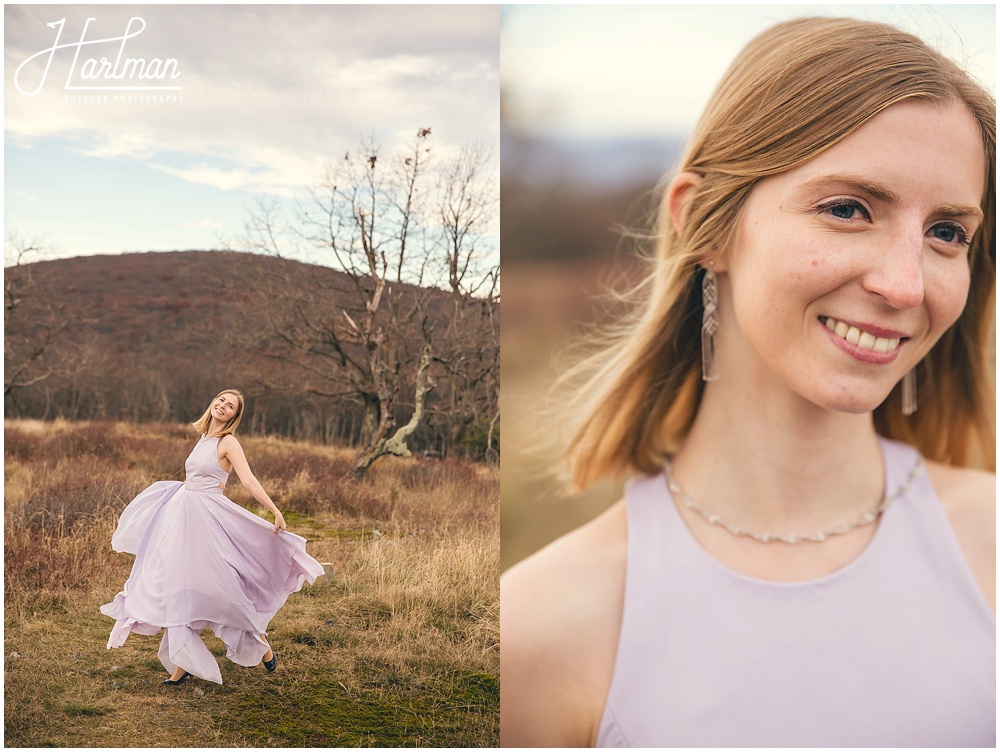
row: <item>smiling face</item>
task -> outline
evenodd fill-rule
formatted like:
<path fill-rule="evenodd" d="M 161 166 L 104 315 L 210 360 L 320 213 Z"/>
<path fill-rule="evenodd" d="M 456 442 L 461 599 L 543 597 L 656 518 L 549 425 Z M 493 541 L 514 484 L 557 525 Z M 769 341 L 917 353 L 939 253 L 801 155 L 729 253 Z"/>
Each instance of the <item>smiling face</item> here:
<path fill-rule="evenodd" d="M 216 421 L 222 424 L 226 424 L 236 416 L 240 410 L 240 401 L 237 395 L 229 392 L 226 392 L 219 395 L 213 402 L 210 411 L 212 418 Z"/>
<path fill-rule="evenodd" d="M 964 306 L 969 287 L 968 242 L 981 223 L 979 206 L 984 190 L 984 154 L 978 122 L 964 106 L 909 101 L 892 106 L 832 148 L 793 170 L 761 180 L 749 194 L 732 247 L 719 263 L 720 305 L 719 361 L 722 374 L 736 374 L 756 391 L 777 387 L 827 409 L 856 413 L 872 411 L 957 319 Z"/>

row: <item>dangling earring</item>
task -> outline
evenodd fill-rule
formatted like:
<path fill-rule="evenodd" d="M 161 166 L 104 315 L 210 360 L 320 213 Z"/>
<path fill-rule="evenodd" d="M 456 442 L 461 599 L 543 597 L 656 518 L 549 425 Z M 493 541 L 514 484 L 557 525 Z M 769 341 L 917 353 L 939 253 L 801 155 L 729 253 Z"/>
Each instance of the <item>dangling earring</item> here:
<path fill-rule="evenodd" d="M 716 337 L 719 325 L 718 312 L 718 289 L 716 275 L 713 270 L 714 261 L 711 261 L 705 270 L 702 287 L 703 309 L 703 318 L 701 334 L 702 356 L 702 375 L 703 381 L 708 382 L 717 381 L 720 375 L 717 370 L 716 355 Z"/>
<path fill-rule="evenodd" d="M 917 404 L 916 365 L 914 368 L 907 372 L 902 381 L 902 414 L 905 416 L 911 416 L 917 409 Z"/>

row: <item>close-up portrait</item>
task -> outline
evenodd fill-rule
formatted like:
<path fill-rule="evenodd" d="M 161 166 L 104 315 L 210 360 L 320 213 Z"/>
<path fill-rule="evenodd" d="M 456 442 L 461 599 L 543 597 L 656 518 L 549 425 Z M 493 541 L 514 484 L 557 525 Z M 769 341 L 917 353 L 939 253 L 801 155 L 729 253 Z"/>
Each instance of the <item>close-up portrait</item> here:
<path fill-rule="evenodd" d="M 501 237 L 506 293 L 501 344 L 505 424 L 501 501 L 501 746 L 515 747 L 996 747 L 995 560 L 995 8 L 991 6 L 781 6 L 509 7 L 501 12 Z"/>

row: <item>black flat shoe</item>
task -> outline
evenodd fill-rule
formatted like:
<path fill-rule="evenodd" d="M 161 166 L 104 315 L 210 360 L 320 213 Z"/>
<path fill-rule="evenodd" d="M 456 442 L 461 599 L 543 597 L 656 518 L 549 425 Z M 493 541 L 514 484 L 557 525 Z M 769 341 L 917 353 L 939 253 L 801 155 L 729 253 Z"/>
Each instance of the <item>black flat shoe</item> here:
<path fill-rule="evenodd" d="M 163 684 L 172 686 L 174 685 L 178 685 L 185 681 L 188 677 L 193 675 L 186 671 L 176 680 L 169 679 L 162 681 Z"/>
<path fill-rule="evenodd" d="M 263 664 L 267 671 L 271 672 L 275 671 L 277 663 L 277 657 L 276 652 L 274 652 L 272 647 L 272 658 L 267 661 L 263 661 Z"/>

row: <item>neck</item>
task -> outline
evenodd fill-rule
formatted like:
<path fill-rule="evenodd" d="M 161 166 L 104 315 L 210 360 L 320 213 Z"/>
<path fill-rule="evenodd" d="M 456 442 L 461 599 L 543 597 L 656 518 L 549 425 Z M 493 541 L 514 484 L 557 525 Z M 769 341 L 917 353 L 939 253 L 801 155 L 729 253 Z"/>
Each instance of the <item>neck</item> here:
<path fill-rule="evenodd" d="M 674 478 L 703 507 L 747 528 L 780 533 L 824 528 L 853 520 L 878 505 L 885 492 L 881 453 L 870 414 L 851 415 L 824 410 L 791 394 L 742 394 L 736 379 L 727 387 L 722 381 L 708 385 L 692 430 L 673 461 Z"/>

